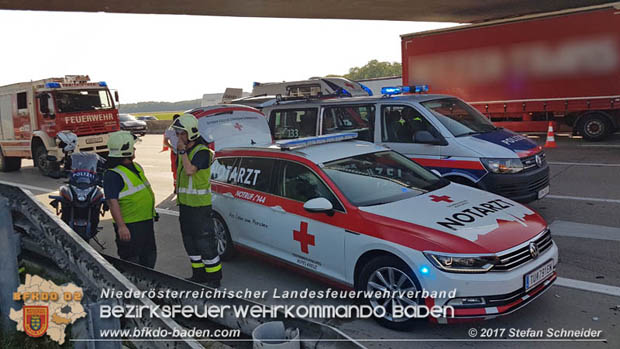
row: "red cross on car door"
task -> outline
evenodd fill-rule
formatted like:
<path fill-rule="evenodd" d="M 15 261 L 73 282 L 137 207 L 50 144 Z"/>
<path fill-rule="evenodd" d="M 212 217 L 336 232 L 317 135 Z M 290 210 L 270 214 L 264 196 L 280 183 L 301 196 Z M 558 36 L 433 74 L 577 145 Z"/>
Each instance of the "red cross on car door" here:
<path fill-rule="evenodd" d="M 330 278 L 342 280 L 345 274 L 344 257 L 344 238 L 345 230 L 330 224 L 344 213 L 340 203 L 324 182 L 309 168 L 304 165 L 290 161 L 283 161 L 282 166 L 278 174 L 278 195 L 283 198 L 280 205 L 272 208 L 272 217 L 273 233 L 277 235 L 272 247 L 278 257 L 298 266 L 324 275 Z M 306 211 L 303 206 L 305 202 L 316 197 L 323 197 L 336 204 L 336 209 L 331 217 L 326 213 L 315 213 Z"/>

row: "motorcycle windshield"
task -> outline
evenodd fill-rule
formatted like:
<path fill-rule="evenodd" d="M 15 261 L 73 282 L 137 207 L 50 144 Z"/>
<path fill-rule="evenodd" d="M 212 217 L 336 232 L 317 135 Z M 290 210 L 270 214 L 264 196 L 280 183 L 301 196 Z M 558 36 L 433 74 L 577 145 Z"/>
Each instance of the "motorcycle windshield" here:
<path fill-rule="evenodd" d="M 81 153 L 75 153 L 71 155 L 71 167 L 73 172 L 83 171 L 96 173 L 97 169 L 97 165 L 100 157 L 94 153 L 85 153 L 79 152 Z"/>
<path fill-rule="evenodd" d="M 75 153 L 71 155 L 71 178 L 70 183 L 78 188 L 84 189 L 92 186 L 96 183 L 98 162 L 104 160 L 100 156 L 94 153 Z"/>

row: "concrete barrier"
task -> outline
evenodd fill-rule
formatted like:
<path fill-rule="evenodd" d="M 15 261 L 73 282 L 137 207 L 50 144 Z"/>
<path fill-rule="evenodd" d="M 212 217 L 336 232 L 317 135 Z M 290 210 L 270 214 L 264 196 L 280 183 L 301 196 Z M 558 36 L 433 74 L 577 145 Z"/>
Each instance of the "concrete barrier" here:
<path fill-rule="evenodd" d="M 163 134 L 167 128 L 171 125 L 172 121 L 173 120 L 148 120 L 146 121 L 148 130 L 147 133 L 150 134 Z"/>

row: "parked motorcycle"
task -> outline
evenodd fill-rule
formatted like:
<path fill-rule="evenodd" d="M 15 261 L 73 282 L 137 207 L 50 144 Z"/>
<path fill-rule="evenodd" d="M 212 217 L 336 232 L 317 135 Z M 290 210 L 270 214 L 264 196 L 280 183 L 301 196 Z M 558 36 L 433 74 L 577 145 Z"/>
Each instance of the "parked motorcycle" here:
<path fill-rule="evenodd" d="M 65 171 L 69 178 L 65 185 L 61 186 L 59 190 L 60 195 L 50 195 L 51 205 L 56 209 L 56 213 L 60 215 L 62 220 L 84 239 L 89 242 L 92 238 L 101 248 L 105 248 L 96 238 L 97 233 L 103 228 L 98 227 L 101 216 L 109 209 L 104 199 L 104 194 L 102 188 L 102 170 L 105 159 L 94 153 L 86 153 L 80 152 L 71 154 L 70 147 L 65 156 Z"/>

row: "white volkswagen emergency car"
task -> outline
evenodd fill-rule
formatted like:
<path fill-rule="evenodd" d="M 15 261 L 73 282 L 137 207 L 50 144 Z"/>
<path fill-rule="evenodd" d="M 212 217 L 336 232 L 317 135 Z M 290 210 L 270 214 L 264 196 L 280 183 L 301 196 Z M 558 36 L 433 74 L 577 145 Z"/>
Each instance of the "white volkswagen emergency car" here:
<path fill-rule="evenodd" d="M 256 135 L 261 132 L 270 133 L 263 115 L 254 108 L 235 106 L 228 116 L 213 110 L 195 111 L 201 125 L 213 125 L 210 129 L 201 127 L 201 134 L 215 137 L 216 159 L 211 168 L 213 207 L 220 254 L 227 258 L 238 248 L 267 256 L 346 287 L 361 290 L 398 290 L 457 291 L 456 297 L 416 299 L 397 297 L 390 299 L 369 299 L 371 306 L 384 305 L 389 309 L 391 304 L 453 306 L 455 318 L 490 318 L 511 312 L 528 303 L 548 289 L 555 279 L 558 250 L 542 217 L 525 206 L 492 193 L 450 182 L 395 151 L 372 143 L 356 140 L 357 134 L 337 134 L 271 143 L 271 137 Z M 392 328 L 404 328 L 412 323 L 408 318 L 397 318 L 388 313 L 380 322 Z M 233 148 L 231 138 L 253 145 Z"/>

